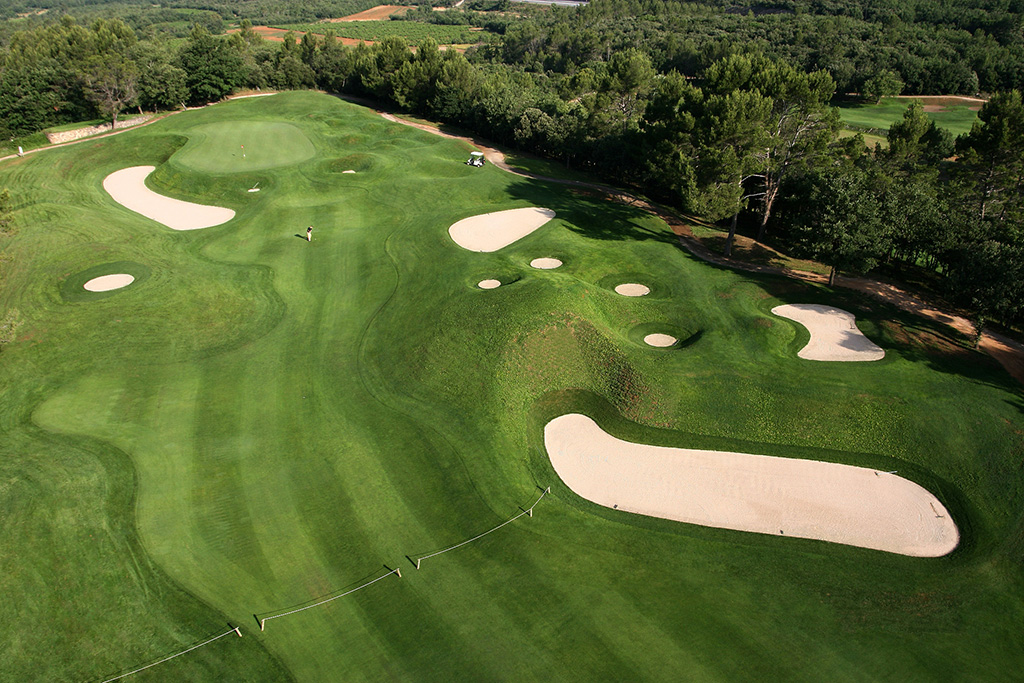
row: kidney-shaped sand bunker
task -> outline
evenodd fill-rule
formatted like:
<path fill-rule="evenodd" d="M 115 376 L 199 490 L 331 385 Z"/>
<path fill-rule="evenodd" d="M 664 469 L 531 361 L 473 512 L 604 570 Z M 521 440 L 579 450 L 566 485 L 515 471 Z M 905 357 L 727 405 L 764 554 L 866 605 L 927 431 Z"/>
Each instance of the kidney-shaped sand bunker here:
<path fill-rule="evenodd" d="M 775 307 L 771 310 L 775 315 L 796 321 L 805 327 L 810 333 L 810 340 L 806 346 L 797 353 L 799 357 L 810 360 L 825 361 L 871 361 L 883 359 L 886 352 L 870 340 L 856 327 L 854 315 L 842 309 L 816 304 L 789 304 Z"/>
<path fill-rule="evenodd" d="M 146 178 L 155 170 L 155 166 L 139 166 L 126 168 L 108 175 L 103 182 L 103 187 L 114 200 L 126 208 L 162 224 L 172 229 L 181 231 L 199 229 L 216 226 L 231 220 L 235 214 L 233 210 L 221 207 L 197 204 L 163 196 L 149 189 L 145 183 Z"/>
<path fill-rule="evenodd" d="M 483 252 L 494 252 L 532 233 L 554 218 L 555 212 L 550 209 L 535 207 L 526 207 L 467 217 L 451 225 L 449 231 L 451 238 L 460 246 L 470 251 Z"/>
<path fill-rule="evenodd" d="M 593 503 L 630 512 L 704 526 L 820 540 L 917 557 L 937 557 L 950 553 L 959 542 L 959 531 L 940 501 L 920 485 L 895 475 L 866 468 L 827 462 L 741 453 L 654 446 L 623 441 L 603 431 L 591 417 L 569 413 L 549 421 L 544 430 L 545 447 L 555 471 L 571 490 Z"/>

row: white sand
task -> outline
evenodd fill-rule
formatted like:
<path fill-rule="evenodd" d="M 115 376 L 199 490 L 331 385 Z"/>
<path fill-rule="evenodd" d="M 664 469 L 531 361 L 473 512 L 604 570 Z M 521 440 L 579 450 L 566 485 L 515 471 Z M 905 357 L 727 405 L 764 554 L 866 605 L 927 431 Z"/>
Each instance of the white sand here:
<path fill-rule="evenodd" d="M 604 506 L 666 519 L 712 527 L 815 539 L 918 557 L 938 557 L 953 551 L 959 540 L 958 530 L 943 505 L 922 486 L 898 476 L 861 467 L 816 461 L 738 453 L 652 446 L 624 441 L 605 433 L 590 417 L 570 413 L 551 420 L 545 427 L 545 445 L 554 469 L 568 487 L 583 498 Z"/>
<path fill-rule="evenodd" d="M 486 279 L 478 282 L 478 287 L 482 289 L 494 289 L 501 286 L 501 282 L 496 279 Z"/>
<path fill-rule="evenodd" d="M 543 257 L 534 259 L 530 262 L 530 266 L 536 269 L 555 269 L 563 265 L 562 261 L 560 259 Z"/>
<path fill-rule="evenodd" d="M 547 208 L 527 207 L 473 216 L 461 220 L 450 226 L 449 234 L 458 245 L 468 250 L 479 252 L 491 252 L 496 251 L 532 233 L 554 218 L 555 212 Z"/>
<path fill-rule="evenodd" d="M 614 291 L 620 295 L 634 297 L 644 296 L 650 293 L 649 287 L 636 283 L 624 283 L 615 287 Z"/>
<path fill-rule="evenodd" d="M 353 170 L 349 169 L 351 170 L 346 170 L 341 173 L 345 174 L 355 174 L 356 172 L 357 171 Z"/>
<path fill-rule="evenodd" d="M 178 200 L 155 193 L 145 185 L 145 179 L 155 170 L 155 166 L 139 166 L 126 168 L 111 174 L 104 179 L 103 186 L 113 199 L 130 210 L 179 231 L 199 229 L 216 226 L 231 220 L 235 214 L 233 210 L 220 207 L 204 205 Z"/>
<path fill-rule="evenodd" d="M 644 337 L 644 342 L 653 347 L 668 347 L 677 343 L 678 339 L 670 335 L 659 333 L 652 333 L 654 334 L 649 334 Z"/>
<path fill-rule="evenodd" d="M 91 279 L 84 284 L 84 289 L 94 292 L 100 292 L 109 291 L 125 287 L 134 282 L 134 277 L 129 274 L 111 274 Z"/>
<path fill-rule="evenodd" d="M 871 361 L 883 359 L 885 351 L 870 340 L 856 327 L 854 315 L 841 309 L 815 304 L 792 304 L 778 306 L 772 309 L 772 313 L 795 321 L 805 326 L 810 334 L 810 342 L 797 353 L 799 357 L 810 360 L 827 361 Z"/>

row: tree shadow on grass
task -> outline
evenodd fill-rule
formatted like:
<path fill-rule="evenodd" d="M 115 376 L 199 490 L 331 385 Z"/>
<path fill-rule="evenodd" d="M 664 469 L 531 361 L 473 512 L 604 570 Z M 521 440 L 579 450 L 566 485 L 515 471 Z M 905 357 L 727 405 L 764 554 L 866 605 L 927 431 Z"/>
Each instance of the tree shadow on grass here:
<path fill-rule="evenodd" d="M 650 218 L 650 212 L 641 207 L 614 200 L 598 190 L 567 184 L 554 184 L 548 181 L 522 179 L 511 184 L 507 191 L 512 198 L 527 201 L 535 205 L 553 209 L 557 218 L 564 221 L 568 230 L 587 238 L 604 240 L 627 241 L 657 241 L 678 246 L 678 239 L 670 228 L 654 229 L 645 224 Z"/>
<path fill-rule="evenodd" d="M 875 329 L 867 329 L 867 336 L 889 353 L 896 352 L 904 359 L 913 363 L 925 363 L 929 369 L 946 374 L 956 375 L 972 381 L 1006 391 L 1021 397 L 1020 408 L 1024 409 L 1024 388 L 993 358 L 973 347 L 973 340 L 945 324 L 919 316 L 892 305 L 852 290 L 832 289 L 822 284 L 810 283 L 779 276 L 743 274 L 751 282 L 757 285 L 769 296 L 787 303 L 805 303 L 828 305 L 854 313 L 858 323 L 866 323 Z"/>

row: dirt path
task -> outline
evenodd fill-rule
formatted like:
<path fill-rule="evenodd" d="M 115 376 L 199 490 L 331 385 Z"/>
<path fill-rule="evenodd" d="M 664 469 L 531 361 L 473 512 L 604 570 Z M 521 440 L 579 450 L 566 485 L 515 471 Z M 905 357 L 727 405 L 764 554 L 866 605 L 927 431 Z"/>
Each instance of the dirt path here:
<path fill-rule="evenodd" d="M 686 222 L 670 210 L 613 187 L 597 183 L 559 179 L 521 171 L 508 165 L 502 152 L 478 138 L 447 133 L 432 125 L 404 120 L 378 109 L 378 114 L 390 121 L 413 127 L 443 137 L 467 142 L 479 148 L 484 154 L 486 160 L 501 169 L 517 176 L 598 191 L 616 201 L 640 208 L 659 216 L 673 229 L 683 247 L 702 260 L 736 270 L 756 273 L 781 275 L 809 282 L 826 283 L 828 278 L 824 275 L 774 266 L 747 263 L 726 258 L 711 251 L 694 236 Z M 891 284 L 868 279 L 839 276 L 835 285 L 862 292 L 901 309 L 946 325 L 967 337 L 976 334 L 975 326 L 966 318 L 940 309 L 924 300 Z M 1019 382 L 1024 383 L 1024 345 L 987 329 L 982 332 L 979 348 L 995 359 Z M 364 100 L 357 100 L 361 104 L 373 106 Z"/>

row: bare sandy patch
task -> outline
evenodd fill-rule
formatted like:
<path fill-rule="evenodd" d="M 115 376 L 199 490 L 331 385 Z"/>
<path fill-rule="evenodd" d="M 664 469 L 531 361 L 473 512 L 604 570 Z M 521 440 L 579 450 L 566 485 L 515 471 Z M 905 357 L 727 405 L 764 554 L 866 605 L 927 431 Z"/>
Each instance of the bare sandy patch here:
<path fill-rule="evenodd" d="M 109 291 L 125 287 L 134 282 L 134 276 L 127 274 L 111 274 L 91 279 L 83 285 L 84 289 L 94 292 L 102 292 Z"/>
<path fill-rule="evenodd" d="M 482 289 L 494 289 L 501 286 L 500 280 L 494 279 L 486 279 L 478 282 L 478 287 Z"/>
<path fill-rule="evenodd" d="M 449 229 L 449 234 L 458 245 L 468 250 L 479 252 L 494 252 L 532 233 L 554 218 L 555 212 L 549 209 L 536 207 L 525 207 L 468 217 L 453 224 Z"/>
<path fill-rule="evenodd" d="M 222 224 L 232 219 L 236 215 L 233 210 L 226 208 L 192 203 L 164 196 L 150 190 L 145 184 L 145 179 L 155 170 L 155 166 L 139 166 L 126 168 L 108 175 L 103 182 L 103 187 L 114 200 L 128 209 L 160 223 L 172 229 L 181 231 L 207 228 Z"/>
<path fill-rule="evenodd" d="M 650 293 L 649 287 L 636 283 L 624 283 L 615 287 L 614 291 L 620 295 L 634 297 L 644 296 Z"/>
<path fill-rule="evenodd" d="M 354 174 L 357 172 L 354 170 L 350 169 L 342 172 L 344 174 Z"/>
<path fill-rule="evenodd" d="M 530 263 L 530 266 L 536 269 L 555 269 L 563 265 L 563 262 L 559 259 L 547 257 L 533 259 Z"/>
<path fill-rule="evenodd" d="M 339 18 L 333 18 L 324 20 L 329 23 L 380 20 L 386 19 L 395 14 L 407 12 L 410 8 L 407 6 L 383 5 L 378 6 L 354 14 Z"/>
<path fill-rule="evenodd" d="M 856 327 L 854 315 L 841 309 L 817 304 L 789 304 L 775 307 L 771 310 L 773 314 L 798 322 L 807 328 L 810 334 L 810 340 L 806 346 L 797 353 L 799 357 L 810 360 L 825 361 L 871 361 L 883 359 L 885 351 L 870 340 Z"/>
<path fill-rule="evenodd" d="M 650 346 L 655 347 L 670 347 L 678 342 L 678 338 L 662 333 L 652 333 L 654 334 L 649 334 L 644 337 L 644 342 Z"/>
<path fill-rule="evenodd" d="M 577 413 L 557 417 L 545 426 L 545 446 L 555 471 L 571 490 L 586 499 L 609 508 L 710 527 L 820 540 L 917 557 L 938 557 L 950 553 L 959 544 L 959 531 L 940 501 L 920 485 L 893 474 L 842 464 L 750 454 L 653 446 L 625 441 L 607 434 L 591 418 Z"/>

